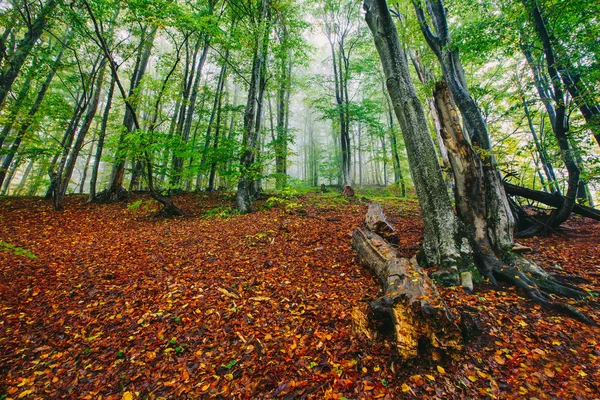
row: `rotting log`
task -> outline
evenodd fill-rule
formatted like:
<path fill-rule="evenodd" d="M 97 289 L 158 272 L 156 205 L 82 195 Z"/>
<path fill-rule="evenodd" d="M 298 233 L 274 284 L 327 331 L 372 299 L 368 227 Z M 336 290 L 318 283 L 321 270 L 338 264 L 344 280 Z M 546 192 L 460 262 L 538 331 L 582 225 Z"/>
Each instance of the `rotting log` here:
<path fill-rule="evenodd" d="M 369 204 L 368 210 L 365 218 L 365 222 L 368 229 L 382 237 L 389 242 L 393 244 L 399 244 L 399 236 L 395 230 L 387 221 L 380 204 L 375 202 Z"/>
<path fill-rule="evenodd" d="M 352 245 L 359 255 L 361 263 L 374 273 L 382 284 L 383 296 L 371 303 L 373 310 L 386 312 L 391 317 L 398 355 L 403 362 L 418 356 L 419 342 L 426 340 L 433 347 L 454 358 L 458 357 L 463 348 L 463 342 L 461 333 L 436 289 L 435 284 L 418 265 L 416 260 L 398 257 L 396 249 L 383 238 L 368 229 L 359 228 L 352 234 Z"/>

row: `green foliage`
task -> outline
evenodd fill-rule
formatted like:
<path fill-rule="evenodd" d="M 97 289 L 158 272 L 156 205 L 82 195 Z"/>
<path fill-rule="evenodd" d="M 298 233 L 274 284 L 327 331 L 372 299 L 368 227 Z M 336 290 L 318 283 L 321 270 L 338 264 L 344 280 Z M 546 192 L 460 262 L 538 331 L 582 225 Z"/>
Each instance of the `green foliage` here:
<path fill-rule="evenodd" d="M 19 247 L 7 242 L 0 240 L 0 251 L 11 252 L 15 255 L 20 256 L 27 257 L 25 258 L 33 259 L 38 258 L 33 253 L 26 249 Z"/>
<path fill-rule="evenodd" d="M 203 212 L 203 218 L 231 218 L 235 216 L 239 215 L 239 211 L 236 209 L 229 206 L 220 206 L 222 207 L 217 207 Z"/>
<path fill-rule="evenodd" d="M 126 209 L 127 207 L 127 210 L 133 213 L 147 212 L 151 211 L 155 209 L 155 203 L 150 200 L 146 200 L 140 199 L 128 204 L 127 203 Z"/>

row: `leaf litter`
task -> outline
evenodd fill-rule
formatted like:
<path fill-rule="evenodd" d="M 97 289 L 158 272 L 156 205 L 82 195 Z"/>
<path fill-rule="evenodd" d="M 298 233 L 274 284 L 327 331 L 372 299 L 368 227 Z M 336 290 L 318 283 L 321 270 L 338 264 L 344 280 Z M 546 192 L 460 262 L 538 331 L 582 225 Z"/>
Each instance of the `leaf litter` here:
<path fill-rule="evenodd" d="M 50 203 L 36 198 L 0 198 L 0 240 L 11 245 L 0 251 L 0 398 L 158 399 L 163 398 L 326 398 L 333 399 L 386 398 L 598 398 L 600 394 L 600 331 L 535 305 L 513 288 L 482 283 L 474 294 L 465 294 L 461 288 L 439 288 L 450 309 L 477 318 L 482 333 L 469 341 L 464 356 L 456 362 L 434 352 L 402 366 L 395 358 L 392 338 L 384 333 L 368 343 L 352 338 L 351 308 L 380 294 L 375 279 L 357 264 L 348 233 L 361 224 L 367 205 L 319 195 L 308 195 L 297 200 L 301 207 L 276 207 L 241 216 L 222 211 L 234 209 L 232 200 L 219 196 L 180 195 L 175 202 L 188 211 L 186 218 L 164 219 L 154 216 L 152 209 L 134 210 L 123 204 L 83 205 L 83 196 L 68 197 L 65 213 L 52 212 Z M 576 232 L 521 241 L 534 250 L 528 256 L 553 273 L 578 275 L 592 281 L 581 285 L 592 293 L 600 293 L 600 223 L 574 217 L 567 225 Z M 422 225 L 415 201 L 393 202 L 384 207 L 389 220 L 401 234 L 400 253 L 414 256 L 422 239 Z M 599 322 L 598 297 L 575 304 Z"/>

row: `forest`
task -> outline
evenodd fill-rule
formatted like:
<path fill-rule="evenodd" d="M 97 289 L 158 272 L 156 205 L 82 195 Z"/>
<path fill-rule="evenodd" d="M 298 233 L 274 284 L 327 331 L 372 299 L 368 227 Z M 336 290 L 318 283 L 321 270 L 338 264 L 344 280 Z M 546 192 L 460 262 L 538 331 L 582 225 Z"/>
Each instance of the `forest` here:
<path fill-rule="evenodd" d="M 600 397 L 600 209 L 600 3 L 592 0 L 186 0 L 2 0 L 0 8 L 0 399 L 41 398 L 127 399 L 208 398 L 360 399 L 379 398 L 596 398 Z"/>

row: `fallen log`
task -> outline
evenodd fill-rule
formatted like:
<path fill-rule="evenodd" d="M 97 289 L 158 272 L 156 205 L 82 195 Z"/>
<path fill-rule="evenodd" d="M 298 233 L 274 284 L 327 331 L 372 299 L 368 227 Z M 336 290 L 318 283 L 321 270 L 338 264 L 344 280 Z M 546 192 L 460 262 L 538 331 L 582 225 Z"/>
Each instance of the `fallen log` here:
<path fill-rule="evenodd" d="M 507 194 L 510 195 L 517 196 L 540 202 L 546 205 L 554 207 L 560 207 L 564 200 L 563 196 L 556 194 L 552 194 L 530 189 L 504 182 L 504 187 Z M 578 204 L 575 204 L 573 208 L 573 213 L 589 218 L 600 221 L 600 210 L 590 207 Z"/>
<path fill-rule="evenodd" d="M 435 284 L 419 266 L 414 258 L 410 259 L 398 257 L 396 249 L 382 237 L 368 229 L 358 227 L 352 235 L 352 245 L 359 255 L 361 263 L 378 277 L 383 289 L 383 296 L 371 303 L 373 310 L 388 314 L 392 320 L 398 355 L 403 362 L 418 356 L 419 343 L 425 340 L 433 347 L 452 357 L 457 357 L 463 348 L 463 340 L 459 329 L 436 289 Z"/>

